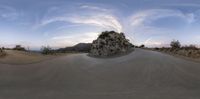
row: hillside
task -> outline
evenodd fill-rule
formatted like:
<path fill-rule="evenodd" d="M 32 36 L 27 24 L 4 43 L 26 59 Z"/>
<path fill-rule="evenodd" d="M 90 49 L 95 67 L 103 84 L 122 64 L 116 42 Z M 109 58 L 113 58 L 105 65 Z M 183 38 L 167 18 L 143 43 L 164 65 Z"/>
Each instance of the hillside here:
<path fill-rule="evenodd" d="M 91 43 L 80 43 L 71 47 L 61 48 L 56 51 L 60 52 L 89 52 L 91 48 Z"/>

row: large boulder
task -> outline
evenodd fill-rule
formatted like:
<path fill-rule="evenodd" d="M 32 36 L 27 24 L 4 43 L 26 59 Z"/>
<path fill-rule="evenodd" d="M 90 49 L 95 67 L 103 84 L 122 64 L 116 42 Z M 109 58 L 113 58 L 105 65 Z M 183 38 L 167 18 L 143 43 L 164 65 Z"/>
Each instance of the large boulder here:
<path fill-rule="evenodd" d="M 114 31 L 104 31 L 106 32 L 102 32 L 96 40 L 94 40 L 91 46 L 91 48 L 90 55 L 95 56 L 110 56 L 115 55 L 121 53 L 127 52 L 127 51 L 131 50 L 132 44 L 128 41 L 130 40 L 126 39 L 124 33 L 118 33 Z"/>

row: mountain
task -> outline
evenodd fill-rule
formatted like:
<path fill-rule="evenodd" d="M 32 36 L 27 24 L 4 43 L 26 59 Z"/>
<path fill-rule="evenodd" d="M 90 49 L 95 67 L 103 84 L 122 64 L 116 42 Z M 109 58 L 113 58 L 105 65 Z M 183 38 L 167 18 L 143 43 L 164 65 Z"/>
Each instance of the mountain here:
<path fill-rule="evenodd" d="M 91 48 L 91 43 L 80 43 L 76 45 L 71 47 L 61 48 L 56 51 L 60 52 L 89 52 Z"/>

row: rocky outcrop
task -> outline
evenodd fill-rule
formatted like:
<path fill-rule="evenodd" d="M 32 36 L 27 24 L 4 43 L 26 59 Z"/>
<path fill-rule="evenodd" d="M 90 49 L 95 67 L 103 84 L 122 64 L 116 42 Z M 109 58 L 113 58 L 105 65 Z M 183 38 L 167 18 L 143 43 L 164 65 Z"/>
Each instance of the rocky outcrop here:
<path fill-rule="evenodd" d="M 124 33 L 119 33 L 112 31 L 104 31 L 106 32 L 102 32 L 96 40 L 94 40 L 91 46 L 91 48 L 90 55 L 95 56 L 108 56 L 115 55 L 119 53 L 123 53 L 128 51 L 130 50 L 132 45 L 129 41 L 130 40 L 126 39 Z"/>
<path fill-rule="evenodd" d="M 14 49 L 13 47 L 13 50 L 24 51 L 26 51 L 26 49 L 20 45 L 16 45 Z"/>

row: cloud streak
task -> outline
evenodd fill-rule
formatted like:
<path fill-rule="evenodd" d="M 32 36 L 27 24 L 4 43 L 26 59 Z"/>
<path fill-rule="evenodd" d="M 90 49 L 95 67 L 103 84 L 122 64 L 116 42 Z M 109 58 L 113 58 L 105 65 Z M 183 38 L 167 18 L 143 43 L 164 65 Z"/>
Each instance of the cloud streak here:
<path fill-rule="evenodd" d="M 20 15 L 19 14 L 16 9 L 13 8 L 9 6 L 4 6 L 6 5 L 2 6 L 4 5 L 0 5 L 0 18 L 4 19 L 13 20 L 18 19 L 16 18 Z"/>
<path fill-rule="evenodd" d="M 135 14 L 130 17 L 130 22 L 132 23 L 129 23 L 133 26 L 138 26 L 145 25 L 145 23 L 149 23 L 158 19 L 169 17 L 178 17 L 185 20 L 186 22 L 191 23 L 195 21 L 194 14 L 192 13 L 185 14 L 178 10 L 166 9 L 150 9 L 152 10 L 147 10 L 139 12 Z"/>
<path fill-rule="evenodd" d="M 108 12 L 110 10 L 103 8 L 101 8 L 96 6 L 84 4 L 85 5 L 81 5 L 80 8 L 83 9 L 95 10 L 99 11 Z"/>
<path fill-rule="evenodd" d="M 89 5 L 84 5 L 80 6 L 80 11 L 76 11 L 77 13 L 64 14 L 52 17 L 48 17 L 42 20 L 39 26 L 40 27 L 48 25 L 55 22 L 63 22 L 75 24 L 81 24 L 86 25 L 99 27 L 106 30 L 114 30 L 120 32 L 124 31 L 123 30 L 123 28 L 120 22 L 116 16 L 111 13 L 110 14 L 110 10 L 103 8 L 98 7 Z M 84 10 L 84 13 L 81 12 Z"/>
<path fill-rule="evenodd" d="M 96 39 L 99 33 L 93 32 L 90 32 L 86 33 L 79 34 L 73 35 L 67 35 L 63 36 L 65 35 L 60 36 L 56 36 L 51 38 L 49 46 L 50 45 L 58 47 L 62 47 L 67 45 L 68 46 L 72 46 L 76 44 L 81 42 L 90 43 L 95 39 Z"/>

